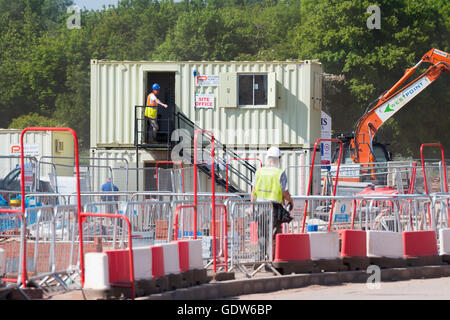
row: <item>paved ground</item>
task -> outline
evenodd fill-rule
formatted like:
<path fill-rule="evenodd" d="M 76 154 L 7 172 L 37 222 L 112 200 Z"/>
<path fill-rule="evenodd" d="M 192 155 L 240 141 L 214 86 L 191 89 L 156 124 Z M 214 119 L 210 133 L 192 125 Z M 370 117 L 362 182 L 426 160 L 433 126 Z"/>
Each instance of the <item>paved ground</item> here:
<path fill-rule="evenodd" d="M 445 278 L 429 279 L 419 279 L 406 281 L 392 282 L 382 282 L 379 289 L 368 289 L 366 284 L 344 284 L 336 286 L 318 286 L 316 285 L 303 288 L 279 291 L 270 293 L 246 295 L 228 298 L 228 299 L 251 300 L 299 300 L 306 299 L 317 300 L 321 299 L 334 300 L 406 300 L 414 299 L 425 300 L 446 300 L 450 299 L 450 277 Z"/>

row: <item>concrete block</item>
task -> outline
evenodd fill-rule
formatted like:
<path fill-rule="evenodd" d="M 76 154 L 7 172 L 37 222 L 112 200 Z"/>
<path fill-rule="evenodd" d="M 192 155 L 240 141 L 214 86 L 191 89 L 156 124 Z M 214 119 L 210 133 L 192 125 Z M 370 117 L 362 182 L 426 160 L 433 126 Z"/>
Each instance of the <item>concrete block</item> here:
<path fill-rule="evenodd" d="M 194 270 L 189 270 L 185 272 L 182 272 L 181 274 L 183 281 L 183 287 L 189 287 L 195 285 L 194 278 Z"/>
<path fill-rule="evenodd" d="M 166 276 L 168 279 L 169 290 L 176 290 L 182 288 L 183 288 L 183 279 L 181 274 L 179 273 L 177 274 L 170 274 Z"/>
<path fill-rule="evenodd" d="M 337 258 L 335 259 L 324 259 L 312 260 L 313 262 L 313 272 L 317 273 L 324 272 L 329 272 L 346 271 L 348 270 L 348 266 L 344 265 L 342 258 Z"/>
<path fill-rule="evenodd" d="M 138 248 L 133 248 L 134 268 L 134 274 L 135 280 L 144 280 L 152 278 L 152 252 L 150 247 L 140 247 Z"/>
<path fill-rule="evenodd" d="M 101 290 L 110 289 L 108 258 L 107 254 L 103 253 L 86 253 L 85 256 L 85 281 L 84 288 L 88 289 Z"/>
<path fill-rule="evenodd" d="M 219 272 L 213 275 L 213 280 L 218 281 L 225 281 L 234 280 L 235 278 L 235 273 L 233 272 Z"/>
<path fill-rule="evenodd" d="M 343 257 L 343 263 L 348 266 L 349 271 L 367 270 L 367 269 L 370 264 L 370 259 L 367 257 Z"/>
<path fill-rule="evenodd" d="M 209 282 L 208 279 L 207 270 L 203 269 L 195 269 L 193 270 L 194 278 L 194 284 L 200 285 L 201 284 L 205 284 L 205 283 Z"/>
<path fill-rule="evenodd" d="M 339 257 L 339 234 L 336 232 L 310 232 L 309 235 L 310 241 L 311 255 L 311 259 L 315 260 L 316 259 L 335 259 Z"/>
<path fill-rule="evenodd" d="M 450 264 L 450 254 L 443 254 L 445 255 L 441 255 L 442 261 L 448 264 Z"/>
<path fill-rule="evenodd" d="M 442 265 L 443 261 L 441 256 L 420 256 L 416 257 L 412 257 L 406 258 L 407 266 L 416 267 L 425 266 L 438 265 Z"/>
<path fill-rule="evenodd" d="M 136 296 L 146 296 L 152 294 L 159 293 L 160 289 L 157 285 L 157 280 L 155 279 L 147 279 L 145 280 L 137 280 L 135 283 Z"/>
<path fill-rule="evenodd" d="M 440 229 L 439 232 L 440 250 L 439 254 L 442 255 L 450 255 L 450 229 L 448 228 L 444 229 Z"/>
<path fill-rule="evenodd" d="M 403 258 L 397 258 L 377 257 L 370 257 L 370 264 L 372 265 L 376 265 L 383 269 L 384 268 L 397 268 L 406 267 L 407 265 L 407 261 Z"/>
<path fill-rule="evenodd" d="M 165 276 L 163 277 L 154 279 L 155 281 L 156 286 L 160 292 L 168 291 L 170 288 L 169 284 L 169 280 L 167 276 Z"/>
<path fill-rule="evenodd" d="M 310 260 L 306 260 L 304 261 L 287 261 L 289 262 L 277 261 L 273 262 L 273 267 L 283 275 L 288 275 L 292 273 L 312 273 L 313 271 L 313 262 Z"/>
<path fill-rule="evenodd" d="M 367 231 L 367 257 L 378 257 L 399 258 L 403 258 L 403 246 L 402 233 L 391 232 L 387 231 Z"/>

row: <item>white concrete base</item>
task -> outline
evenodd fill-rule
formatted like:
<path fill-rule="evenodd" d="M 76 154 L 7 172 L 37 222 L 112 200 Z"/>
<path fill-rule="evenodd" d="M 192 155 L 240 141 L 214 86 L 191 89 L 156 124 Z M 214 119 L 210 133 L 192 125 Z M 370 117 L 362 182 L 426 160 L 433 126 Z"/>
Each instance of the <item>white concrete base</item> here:
<path fill-rule="evenodd" d="M 179 261 L 179 257 L 178 244 L 176 243 L 168 243 L 166 244 L 160 244 L 163 248 L 164 263 L 164 267 L 165 275 L 172 274 L 179 274 L 180 272 Z"/>
<path fill-rule="evenodd" d="M 403 258 L 404 253 L 403 248 L 402 232 L 376 231 L 367 231 L 367 257 L 376 257 L 399 258 Z"/>
<path fill-rule="evenodd" d="M 335 259 L 340 257 L 339 249 L 339 236 L 337 232 L 309 232 L 311 253 L 311 259 Z"/>
<path fill-rule="evenodd" d="M 108 263 L 108 258 L 107 254 L 103 253 L 86 253 L 85 256 L 85 283 L 84 288 L 88 289 L 103 290 L 110 288 L 109 278 Z"/>
<path fill-rule="evenodd" d="M 189 266 L 190 270 L 195 269 L 203 269 L 203 259 L 202 254 L 203 256 L 202 249 L 202 240 L 200 239 L 198 240 L 189 240 Z"/>
<path fill-rule="evenodd" d="M 6 254 L 5 250 L 0 248 L 0 276 L 6 273 Z"/>
<path fill-rule="evenodd" d="M 134 266 L 134 274 L 135 280 L 144 280 L 152 278 L 152 255 L 150 247 L 139 247 L 137 248 L 133 248 Z"/>
<path fill-rule="evenodd" d="M 447 229 L 440 229 L 439 232 L 440 250 L 439 249 L 440 255 L 446 255 L 450 254 L 450 229 L 446 228 Z"/>

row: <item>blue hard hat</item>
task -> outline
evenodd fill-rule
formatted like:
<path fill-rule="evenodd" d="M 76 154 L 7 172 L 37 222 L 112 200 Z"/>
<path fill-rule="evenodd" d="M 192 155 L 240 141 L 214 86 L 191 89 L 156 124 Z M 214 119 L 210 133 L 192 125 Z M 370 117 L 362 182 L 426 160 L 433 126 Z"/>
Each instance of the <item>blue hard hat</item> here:
<path fill-rule="evenodd" d="M 152 87 L 152 90 L 160 90 L 160 88 L 159 84 L 155 83 L 154 83 Z"/>

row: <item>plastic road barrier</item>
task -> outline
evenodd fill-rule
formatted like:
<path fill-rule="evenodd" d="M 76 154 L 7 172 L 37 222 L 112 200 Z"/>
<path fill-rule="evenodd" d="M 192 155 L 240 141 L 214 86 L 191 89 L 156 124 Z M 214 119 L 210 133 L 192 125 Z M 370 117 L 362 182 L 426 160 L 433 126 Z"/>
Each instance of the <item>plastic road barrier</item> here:
<path fill-rule="evenodd" d="M 402 233 L 385 231 L 367 231 L 367 257 L 376 257 L 399 258 L 403 258 L 403 246 Z"/>

